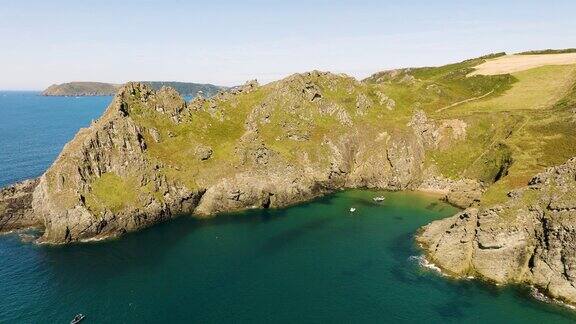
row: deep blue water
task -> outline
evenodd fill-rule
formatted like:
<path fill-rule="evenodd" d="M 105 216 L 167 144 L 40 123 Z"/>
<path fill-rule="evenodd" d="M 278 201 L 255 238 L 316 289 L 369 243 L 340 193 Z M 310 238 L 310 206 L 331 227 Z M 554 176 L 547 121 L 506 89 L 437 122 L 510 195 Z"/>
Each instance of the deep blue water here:
<path fill-rule="evenodd" d="M 353 190 L 339 193 L 305 204 L 281 210 L 253 211 L 224 215 L 206 221 L 184 217 L 114 241 L 80 245 L 53 247 L 22 243 L 18 234 L 0 235 L 0 323 L 67 323 L 78 312 L 88 315 L 84 323 L 362 323 L 567 323 L 576 321 L 575 313 L 557 305 L 540 302 L 530 297 L 529 289 L 519 287 L 495 287 L 475 281 L 453 281 L 420 266 L 417 257 L 421 253 L 414 245 L 413 236 L 418 227 L 430 221 L 453 214 L 456 210 L 431 196 L 414 193 L 388 193 Z M 4 184 L 39 175 L 54 159 L 65 142 L 72 138 L 79 127 L 86 126 L 101 113 L 110 99 L 106 97 L 68 98 L 44 98 L 32 93 L 0 93 L 0 183 Z M 387 200 L 382 204 L 373 203 L 371 197 L 384 194 Z M 358 212 L 350 213 L 349 207 L 356 207 Z"/>
<path fill-rule="evenodd" d="M 72 139 L 79 128 L 88 126 L 90 121 L 99 117 L 111 100 L 111 97 L 40 97 L 38 92 L 0 92 L 0 187 L 25 179 L 38 176 L 53 162 L 65 143 Z"/>

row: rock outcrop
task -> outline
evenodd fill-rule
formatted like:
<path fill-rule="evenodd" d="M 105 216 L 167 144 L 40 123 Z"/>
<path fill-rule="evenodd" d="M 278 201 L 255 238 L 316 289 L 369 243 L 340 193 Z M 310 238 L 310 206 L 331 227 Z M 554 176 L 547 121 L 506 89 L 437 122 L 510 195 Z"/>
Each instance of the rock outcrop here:
<path fill-rule="evenodd" d="M 41 224 L 36 218 L 31 207 L 32 197 L 33 192 L 38 183 L 38 179 L 27 180 L 0 190 L 0 232 L 4 232 L 23 228 L 40 226 Z"/>
<path fill-rule="evenodd" d="M 467 209 L 452 217 L 434 222 L 424 227 L 417 237 L 417 241 L 424 247 L 430 260 L 449 273 L 458 276 L 477 276 L 498 283 L 525 283 L 534 285 L 554 298 L 576 305 L 576 194 L 576 157 L 563 165 L 551 168 L 533 178 L 526 187 L 509 193 L 510 200 L 501 205 Z"/>

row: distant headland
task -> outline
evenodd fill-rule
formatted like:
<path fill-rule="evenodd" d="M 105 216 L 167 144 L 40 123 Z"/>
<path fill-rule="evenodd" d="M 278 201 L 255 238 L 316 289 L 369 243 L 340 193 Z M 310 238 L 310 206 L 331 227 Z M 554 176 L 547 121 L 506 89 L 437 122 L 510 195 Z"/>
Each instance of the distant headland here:
<path fill-rule="evenodd" d="M 55 84 L 50 86 L 42 92 L 42 96 L 113 96 L 123 84 L 117 84 L 97 82 L 67 82 L 69 83 Z M 228 88 L 226 87 L 209 84 L 190 83 L 186 82 L 160 81 L 142 81 L 156 91 L 165 86 L 173 88 L 182 96 L 195 96 L 200 93 L 205 97 L 212 97 L 220 91 Z"/>

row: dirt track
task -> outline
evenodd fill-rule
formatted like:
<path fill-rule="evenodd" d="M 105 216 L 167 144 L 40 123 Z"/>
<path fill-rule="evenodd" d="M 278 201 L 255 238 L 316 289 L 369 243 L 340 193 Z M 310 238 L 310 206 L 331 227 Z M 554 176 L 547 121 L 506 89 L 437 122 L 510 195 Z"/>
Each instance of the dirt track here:
<path fill-rule="evenodd" d="M 470 76 L 479 74 L 484 75 L 493 75 L 517 72 L 537 67 L 548 65 L 563 65 L 576 64 L 576 53 L 566 53 L 564 54 L 554 54 L 532 55 L 507 55 L 490 60 L 475 67 L 476 69 L 474 72 L 470 73 Z"/>

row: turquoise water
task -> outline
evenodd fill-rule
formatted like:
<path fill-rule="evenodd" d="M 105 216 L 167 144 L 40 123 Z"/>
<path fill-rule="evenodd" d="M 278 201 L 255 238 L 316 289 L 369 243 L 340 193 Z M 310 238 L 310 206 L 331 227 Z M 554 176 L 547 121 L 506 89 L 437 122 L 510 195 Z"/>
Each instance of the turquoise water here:
<path fill-rule="evenodd" d="M 355 190 L 338 193 L 306 204 L 280 210 L 252 211 L 221 216 L 206 221 L 184 217 L 114 241 L 61 247 L 38 246 L 21 242 L 17 234 L 0 236 L 0 323 L 67 323 L 78 312 L 87 314 L 86 323 L 149 323 L 156 322 L 241 323 L 381 322 L 475 323 L 564 323 L 576 321 L 576 313 L 556 305 L 540 302 L 530 297 L 528 289 L 517 287 L 495 287 L 475 281 L 453 281 L 420 266 L 416 257 L 421 253 L 414 245 L 413 236 L 418 227 L 432 220 L 453 214 L 456 210 L 431 196 L 414 193 L 382 193 Z M 10 161 L 25 167 L 16 174 L 8 174 L 9 166 L 0 164 L 3 181 L 36 175 L 48 166 L 63 144 L 75 131 L 100 113 L 108 99 L 90 98 L 82 105 L 70 98 L 58 98 L 60 108 L 50 111 L 23 102 L 13 115 L 40 125 L 38 132 L 21 121 L 0 119 L 1 136 L 28 143 L 30 149 L 44 154 L 31 155 L 17 143 L 7 146 L 4 138 L 0 145 L 3 163 Z M 382 194 L 388 199 L 382 204 L 375 204 L 370 198 Z M 28 94 L 17 94 L 34 102 L 42 103 L 44 99 Z M 2 97 L 0 92 L 0 112 L 6 110 Z M 35 165 L 35 156 L 42 156 L 41 165 Z M 22 132 L 15 124 L 28 127 Z M 60 127 L 51 127 L 51 118 Z M 350 207 L 358 208 L 354 214 L 349 212 Z M 20 136 L 12 136 L 11 130 L 17 131 Z"/>

